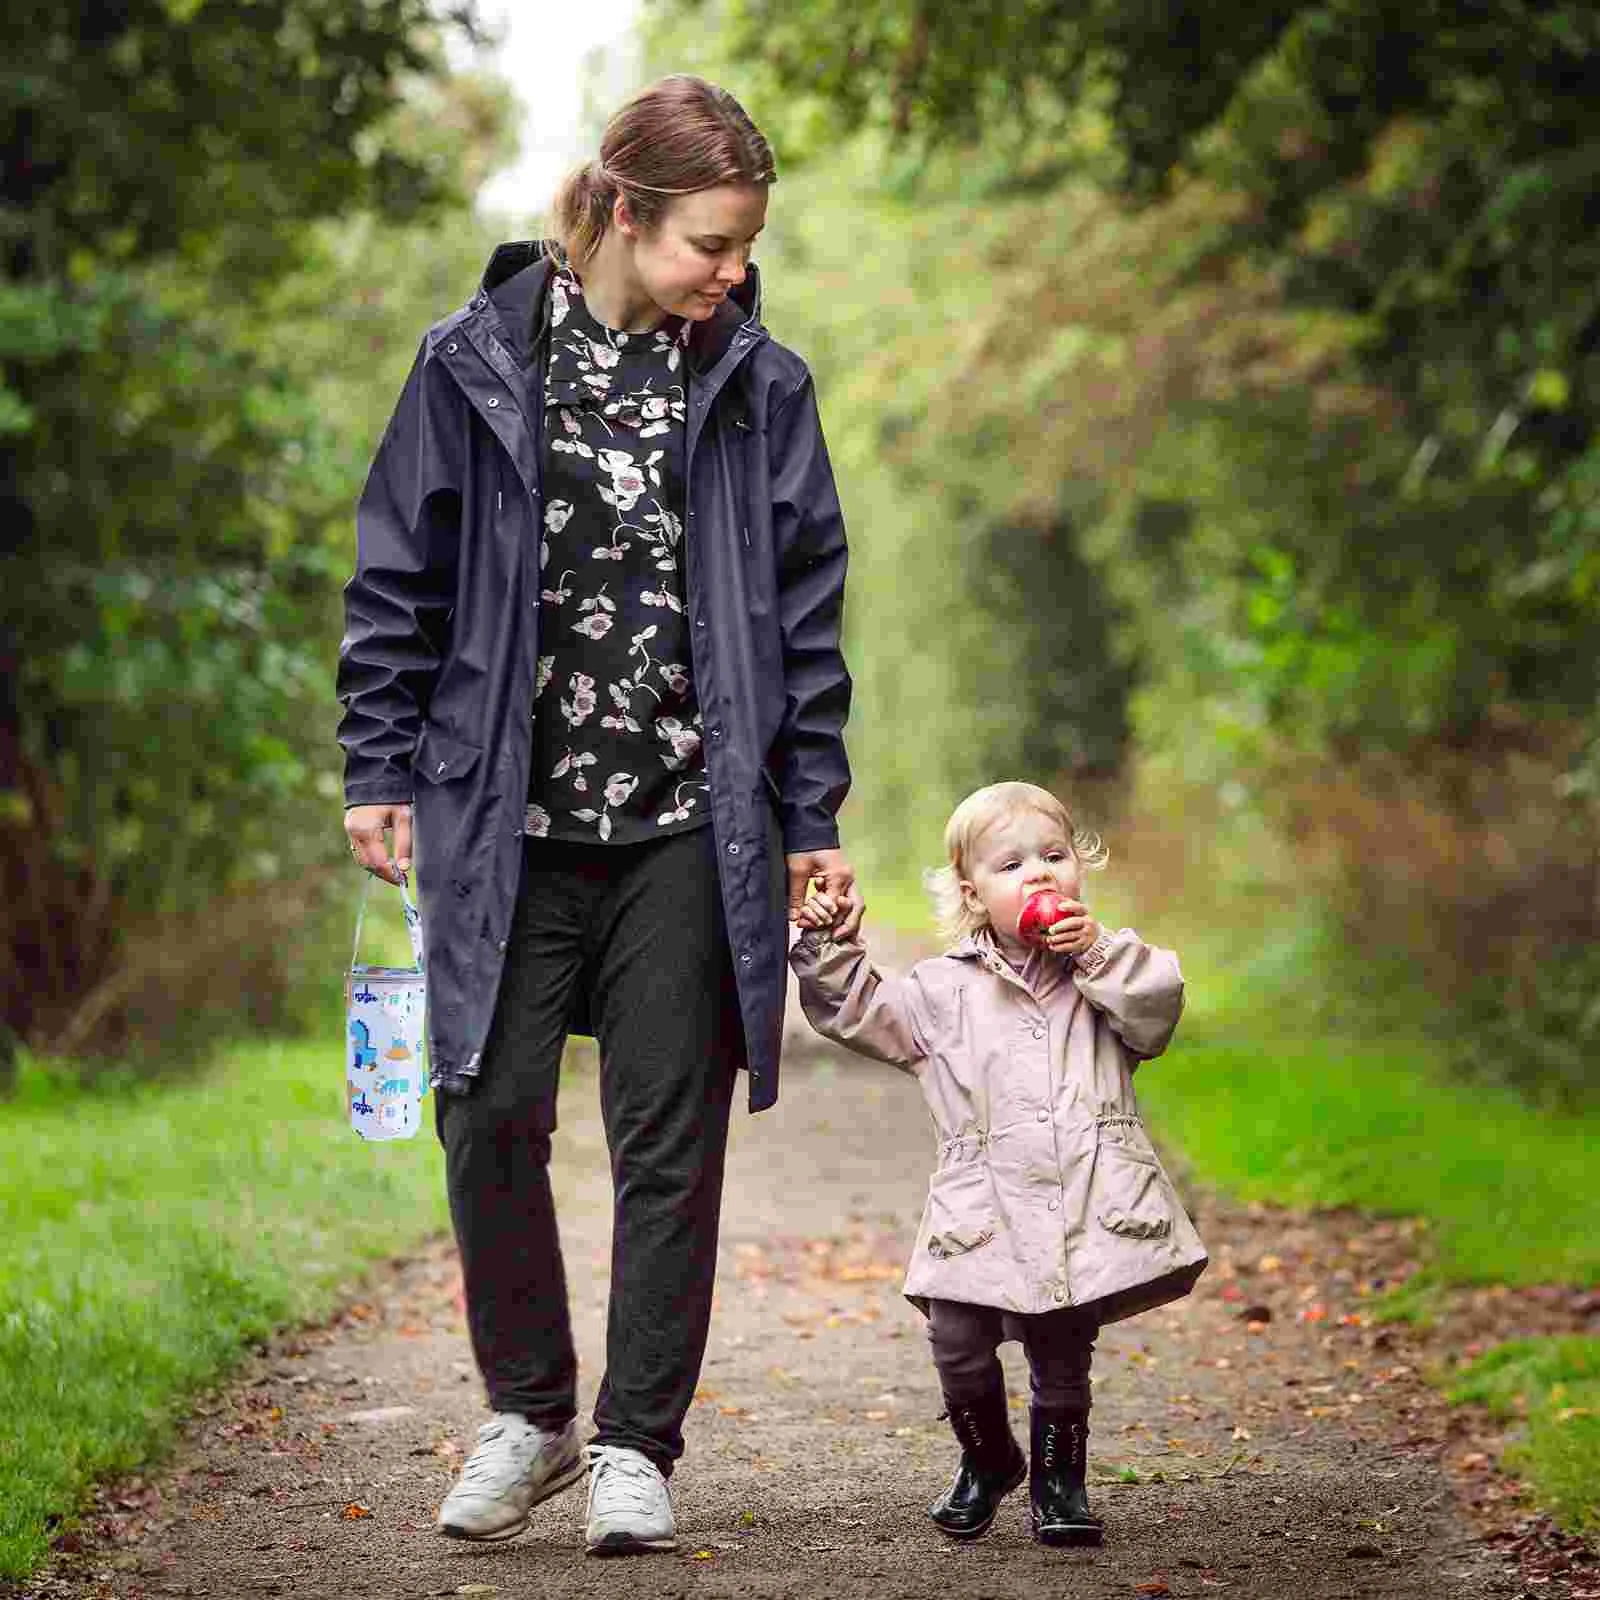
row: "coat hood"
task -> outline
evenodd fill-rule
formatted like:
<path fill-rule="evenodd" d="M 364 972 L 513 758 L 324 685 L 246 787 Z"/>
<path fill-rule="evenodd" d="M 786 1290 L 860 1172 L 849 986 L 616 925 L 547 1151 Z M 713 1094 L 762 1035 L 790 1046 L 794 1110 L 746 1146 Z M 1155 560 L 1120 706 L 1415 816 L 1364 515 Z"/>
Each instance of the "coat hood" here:
<path fill-rule="evenodd" d="M 501 317 L 513 352 L 522 366 L 527 366 L 537 345 L 548 330 L 549 286 L 554 243 L 530 240 L 503 243 L 495 249 L 484 271 L 479 299 L 492 302 Z M 692 370 L 709 372 L 723 356 L 739 329 L 759 323 L 761 300 L 760 273 L 752 262 L 742 283 L 733 289 L 711 318 L 692 326 L 688 351 Z"/>

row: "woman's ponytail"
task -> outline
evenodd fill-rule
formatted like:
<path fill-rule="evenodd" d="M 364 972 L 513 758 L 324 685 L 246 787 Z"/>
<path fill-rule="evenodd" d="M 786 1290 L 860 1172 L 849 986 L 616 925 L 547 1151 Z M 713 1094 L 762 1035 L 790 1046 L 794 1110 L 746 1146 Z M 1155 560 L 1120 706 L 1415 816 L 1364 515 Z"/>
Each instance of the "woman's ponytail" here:
<path fill-rule="evenodd" d="M 598 160 L 588 162 L 574 169 L 559 186 L 551 205 L 554 240 L 566 261 L 575 266 L 583 266 L 599 246 L 609 224 L 617 188 Z"/>

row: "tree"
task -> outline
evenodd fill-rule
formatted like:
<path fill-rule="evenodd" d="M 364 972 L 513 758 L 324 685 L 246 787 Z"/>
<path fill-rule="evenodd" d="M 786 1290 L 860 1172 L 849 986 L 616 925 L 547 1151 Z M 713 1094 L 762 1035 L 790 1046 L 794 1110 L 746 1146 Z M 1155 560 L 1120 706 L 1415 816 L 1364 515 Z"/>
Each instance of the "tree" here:
<path fill-rule="evenodd" d="M 209 992 L 204 1017 L 218 1013 L 218 972 L 228 972 L 229 1005 L 270 1021 L 310 867 L 327 848 L 306 820 L 311 804 L 328 809 L 329 667 L 337 558 L 328 530 L 343 520 L 360 471 L 360 427 L 323 403 L 341 368 L 284 310 L 297 283 L 354 293 L 323 228 L 362 212 L 402 224 L 458 207 L 480 153 L 504 146 L 504 90 L 448 71 L 442 49 L 448 29 L 473 29 L 466 9 L 423 0 L 143 0 L 60 6 L 35 2 L 9 8 L 0 26 L 4 276 L 0 281 L 0 620 L 7 656 L 0 712 L 0 878 L 8 959 L 0 989 L 5 1027 L 36 1047 L 113 1049 L 164 1026 Z M 405 108 L 430 93 L 442 115 L 420 130 Z M 373 366 L 373 351 L 345 346 L 342 371 Z M 384 289 L 373 261 L 363 267 L 373 293 Z"/>

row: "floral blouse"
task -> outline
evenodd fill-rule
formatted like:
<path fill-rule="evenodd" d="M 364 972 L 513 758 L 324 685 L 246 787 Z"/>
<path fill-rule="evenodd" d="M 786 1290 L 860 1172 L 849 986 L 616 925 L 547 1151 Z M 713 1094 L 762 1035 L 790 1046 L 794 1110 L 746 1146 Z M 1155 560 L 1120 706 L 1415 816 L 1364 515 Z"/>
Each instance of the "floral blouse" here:
<path fill-rule="evenodd" d="M 540 837 L 620 844 L 689 829 L 709 821 L 701 715 L 691 676 L 683 545 L 687 321 L 673 317 L 651 332 L 630 334 L 607 328 L 588 312 L 577 276 L 563 267 L 552 277 L 551 342 L 545 388 L 545 521 L 541 554 L 540 644 L 533 714 L 533 762 L 525 832 Z"/>

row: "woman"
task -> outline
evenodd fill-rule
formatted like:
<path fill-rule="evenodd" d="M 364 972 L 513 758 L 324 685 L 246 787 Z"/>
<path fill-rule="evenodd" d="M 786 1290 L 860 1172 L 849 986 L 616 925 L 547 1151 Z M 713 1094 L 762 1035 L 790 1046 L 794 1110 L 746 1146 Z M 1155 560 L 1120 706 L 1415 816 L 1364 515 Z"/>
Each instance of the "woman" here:
<path fill-rule="evenodd" d="M 596 160 L 571 176 L 555 202 L 556 242 L 500 246 L 472 303 L 428 332 L 362 494 L 339 672 L 349 840 L 359 864 L 394 881 L 410 867 L 413 807 L 428 940 L 429 1046 L 471 1334 L 494 1414 L 438 1516 L 442 1533 L 467 1539 L 507 1539 L 526 1528 L 531 1507 L 590 1472 L 587 1549 L 600 1554 L 674 1548 L 668 1485 L 707 1338 L 729 1111 L 736 1069 L 747 1068 L 752 1112 L 775 1102 L 785 985 L 786 920 L 815 880 L 858 912 L 834 817 L 850 783 L 842 736 L 851 690 L 839 647 L 846 541 L 808 369 L 759 325 L 756 273 L 747 263 L 775 176 L 770 147 L 731 95 L 681 75 L 655 83 L 611 118 Z M 570 1029 L 596 1034 L 616 1205 L 606 1367 L 587 1449 L 577 1446 L 574 1353 L 548 1171 L 561 1049 Z"/>

